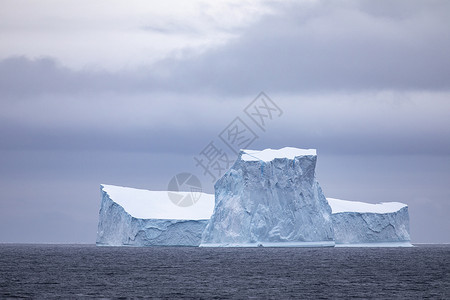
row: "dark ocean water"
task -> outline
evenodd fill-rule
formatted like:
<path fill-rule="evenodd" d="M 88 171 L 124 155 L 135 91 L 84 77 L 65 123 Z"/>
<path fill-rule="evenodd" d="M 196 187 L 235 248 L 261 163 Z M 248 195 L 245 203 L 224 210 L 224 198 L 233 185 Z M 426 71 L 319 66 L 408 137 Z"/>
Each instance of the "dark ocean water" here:
<path fill-rule="evenodd" d="M 426 298 L 450 299 L 450 245 L 430 246 L 422 245 L 412 248 L 189 248 L 181 247 L 129 248 L 101 247 L 82 245 L 0 245 L 0 297 L 63 298 L 89 297 L 104 298 L 131 297 L 180 298 L 297 298 L 410 298 Z"/>

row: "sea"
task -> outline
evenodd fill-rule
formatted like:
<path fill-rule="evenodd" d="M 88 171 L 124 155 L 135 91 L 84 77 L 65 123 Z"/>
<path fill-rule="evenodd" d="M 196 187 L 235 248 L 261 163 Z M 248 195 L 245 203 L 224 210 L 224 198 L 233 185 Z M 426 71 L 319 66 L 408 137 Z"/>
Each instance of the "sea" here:
<path fill-rule="evenodd" d="M 450 299 L 450 245 L 417 245 L 411 248 L 222 248 L 164 247 L 133 248 L 129 247 L 98 247 L 94 245 L 72 245 L 0 244 L 0 298 L 56 298 L 60 299 L 85 298 L 116 298 L 201 299 L 321 299 L 336 298 L 419 299 L 423 298 Z"/>

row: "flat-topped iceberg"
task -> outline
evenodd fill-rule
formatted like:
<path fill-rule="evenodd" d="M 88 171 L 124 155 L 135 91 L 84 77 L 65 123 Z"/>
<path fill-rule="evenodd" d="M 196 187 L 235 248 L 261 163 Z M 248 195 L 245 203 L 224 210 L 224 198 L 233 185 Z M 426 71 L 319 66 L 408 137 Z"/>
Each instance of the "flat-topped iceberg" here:
<path fill-rule="evenodd" d="M 411 246 L 410 242 L 409 227 L 409 219 L 408 208 L 406 204 L 395 202 L 373 204 L 354 201 L 348 201 L 331 198 L 327 198 L 328 202 L 332 209 L 332 217 L 336 246 Z"/>
<path fill-rule="evenodd" d="M 262 151 L 250 150 L 241 150 L 238 158 L 232 167 L 215 183 L 215 206 L 214 213 L 204 232 L 201 246 L 334 246 L 333 232 L 331 217 L 331 209 L 315 177 L 316 151 L 293 148 L 284 148 L 277 150 L 267 149 Z"/>
<path fill-rule="evenodd" d="M 260 151 L 254 150 L 242 150 L 233 166 L 215 183 L 215 196 L 194 191 L 184 192 L 150 191 L 109 185 L 101 185 L 102 198 L 97 235 L 97 245 L 122 246 L 158 246 L 253 247 L 261 246 L 270 247 L 369 246 L 410 246 L 409 223 L 408 208 L 406 204 L 395 202 L 374 204 L 330 198 L 326 199 L 315 177 L 315 168 L 317 159 L 316 150 L 312 149 L 285 148 L 277 150 L 269 149 Z M 189 207 L 184 201 L 187 195 L 193 193 L 200 199 Z"/>
<path fill-rule="evenodd" d="M 102 200 L 101 204 L 97 236 L 97 245 L 122 246 L 196 246 L 200 244 L 202 234 L 213 211 L 214 205 L 214 195 L 199 193 L 198 202 L 188 207 L 177 206 L 170 200 L 167 191 L 151 191 L 108 185 L 101 185 Z M 176 192 L 181 195 L 188 192 Z"/>

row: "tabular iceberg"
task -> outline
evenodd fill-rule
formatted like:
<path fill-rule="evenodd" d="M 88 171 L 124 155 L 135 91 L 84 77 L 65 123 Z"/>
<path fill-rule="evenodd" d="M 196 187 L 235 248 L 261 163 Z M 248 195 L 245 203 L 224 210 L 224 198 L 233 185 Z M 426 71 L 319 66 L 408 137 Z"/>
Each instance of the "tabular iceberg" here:
<path fill-rule="evenodd" d="M 409 219 L 408 208 L 406 204 L 395 202 L 374 204 L 352 201 L 341 200 L 332 198 L 327 198 L 328 202 L 332 209 L 332 217 L 336 246 L 413 246 L 410 244 L 409 225 Z"/>
<path fill-rule="evenodd" d="M 102 198 L 97 235 L 97 245 L 120 246 L 198 246 L 201 241 L 201 236 L 214 209 L 214 195 L 201 193 L 198 202 L 189 207 L 181 207 L 174 204 L 170 201 L 167 191 L 151 191 L 108 185 L 101 185 Z M 177 192 L 182 194 L 187 192 Z"/>
<path fill-rule="evenodd" d="M 284 148 L 277 150 L 267 149 L 262 151 L 242 150 L 233 166 L 215 183 L 215 196 L 197 192 L 200 196 L 199 201 L 192 206 L 184 207 L 175 205 L 170 199 L 167 191 L 150 191 L 107 185 L 101 185 L 102 198 L 97 235 L 97 245 L 122 246 L 243 246 L 247 247 L 260 246 L 278 247 L 307 246 L 410 246 L 408 206 L 397 202 L 373 204 L 330 198 L 326 199 L 315 177 L 315 169 L 317 158 L 316 151 L 293 148 Z M 182 197 L 190 192 L 178 192 L 177 196 Z"/>
<path fill-rule="evenodd" d="M 334 246 L 333 231 L 331 217 L 331 209 L 315 177 L 316 151 L 293 148 L 284 148 L 277 150 L 267 149 L 262 151 L 242 150 L 233 166 L 215 183 L 215 206 L 214 213 L 204 232 L 201 246 Z"/>

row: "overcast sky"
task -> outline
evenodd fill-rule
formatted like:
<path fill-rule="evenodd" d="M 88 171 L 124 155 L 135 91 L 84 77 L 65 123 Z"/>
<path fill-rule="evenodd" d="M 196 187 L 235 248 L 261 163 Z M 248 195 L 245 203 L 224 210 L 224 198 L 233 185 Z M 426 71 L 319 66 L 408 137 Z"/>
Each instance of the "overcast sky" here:
<path fill-rule="evenodd" d="M 318 149 L 317 177 L 327 197 L 370 202 L 399 201 L 409 204 L 412 242 L 450 242 L 450 34 L 450 1 L 163 1 L 49 1 L 0 0 L 0 242 L 49 242 L 94 243 L 96 234 L 101 183 L 165 191 L 172 176 L 182 172 L 192 172 L 200 178 L 205 191 L 213 192 L 212 179 L 195 166 L 194 158 L 212 141 L 227 150 L 219 135 L 237 116 L 259 136 L 249 147 L 257 149 L 291 146 Z M 262 90 L 283 110 L 261 130 L 243 111 Z"/>

